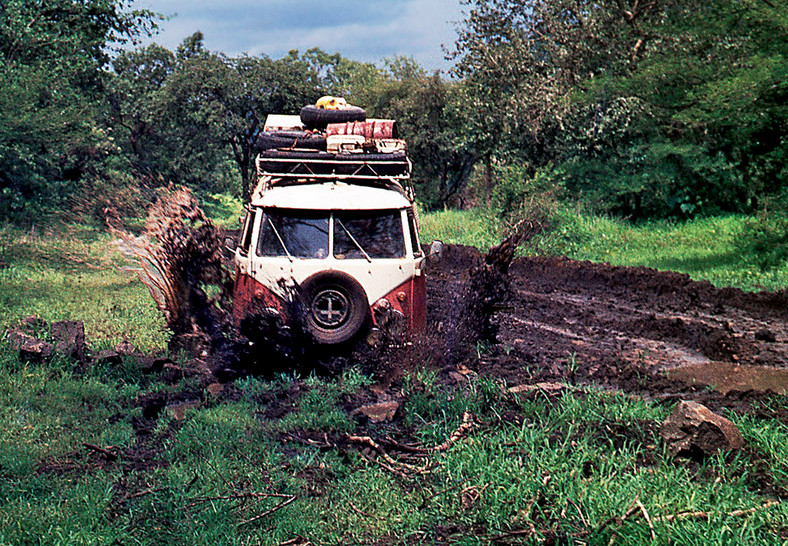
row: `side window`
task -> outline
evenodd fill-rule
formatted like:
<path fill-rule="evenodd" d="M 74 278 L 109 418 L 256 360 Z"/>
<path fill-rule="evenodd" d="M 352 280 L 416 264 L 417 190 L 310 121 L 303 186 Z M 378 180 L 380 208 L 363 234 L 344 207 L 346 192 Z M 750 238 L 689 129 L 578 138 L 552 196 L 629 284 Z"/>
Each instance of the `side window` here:
<path fill-rule="evenodd" d="M 413 209 L 408 209 L 407 213 L 409 230 L 409 234 L 414 256 L 418 257 L 422 255 L 422 251 L 419 241 L 415 215 Z"/>
<path fill-rule="evenodd" d="M 251 209 L 247 211 L 242 228 L 242 234 L 239 248 L 242 254 L 248 255 L 251 244 L 254 222 L 257 210 Z"/>
<path fill-rule="evenodd" d="M 263 214 L 257 248 L 257 256 L 286 256 L 296 258 L 316 258 L 320 259 L 328 257 L 329 213 L 297 210 L 276 209 L 268 209 Z"/>
<path fill-rule="evenodd" d="M 405 244 L 400 210 L 391 210 L 381 211 L 357 211 L 336 213 L 334 221 L 334 256 L 338 259 L 395 258 L 401 258 L 405 256 Z"/>

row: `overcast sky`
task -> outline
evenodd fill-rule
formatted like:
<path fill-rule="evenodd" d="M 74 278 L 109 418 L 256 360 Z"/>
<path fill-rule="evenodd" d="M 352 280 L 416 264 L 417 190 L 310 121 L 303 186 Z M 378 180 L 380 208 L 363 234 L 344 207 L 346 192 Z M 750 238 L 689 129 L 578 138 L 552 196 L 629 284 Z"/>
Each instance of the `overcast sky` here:
<path fill-rule="evenodd" d="M 428 70 L 447 70 L 451 63 L 444 58 L 443 46 L 451 48 L 456 39 L 456 25 L 464 17 L 459 0 L 178 0 L 137 0 L 133 6 L 152 10 L 171 18 L 161 23 L 161 31 L 152 40 L 172 50 L 186 37 L 199 30 L 204 34 L 206 48 L 233 56 L 245 53 L 252 55 L 265 54 L 276 59 L 291 49 L 305 50 L 316 46 L 330 53 L 337 52 L 350 59 L 378 63 L 385 58 L 400 55 L 412 57 Z"/>

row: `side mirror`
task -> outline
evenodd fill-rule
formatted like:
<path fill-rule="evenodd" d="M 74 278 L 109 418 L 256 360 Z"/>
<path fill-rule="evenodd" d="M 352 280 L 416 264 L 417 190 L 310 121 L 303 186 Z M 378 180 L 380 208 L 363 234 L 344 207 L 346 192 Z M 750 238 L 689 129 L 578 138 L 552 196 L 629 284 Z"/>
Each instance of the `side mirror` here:
<path fill-rule="evenodd" d="M 237 246 L 236 242 L 234 237 L 228 236 L 224 238 L 223 244 L 225 252 L 225 255 L 230 256 L 236 252 Z"/>
<path fill-rule="evenodd" d="M 428 263 L 435 264 L 441 260 L 443 256 L 444 248 L 444 243 L 438 240 L 434 240 L 430 245 L 429 252 L 427 258 Z"/>

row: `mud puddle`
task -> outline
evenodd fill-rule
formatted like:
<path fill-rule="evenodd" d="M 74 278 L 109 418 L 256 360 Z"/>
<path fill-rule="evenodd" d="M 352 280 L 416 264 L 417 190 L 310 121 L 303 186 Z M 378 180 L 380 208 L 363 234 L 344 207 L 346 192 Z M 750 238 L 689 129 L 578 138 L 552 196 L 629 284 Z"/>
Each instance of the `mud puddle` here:
<path fill-rule="evenodd" d="M 702 364 L 686 365 L 669 370 L 665 373 L 671 378 L 680 380 L 689 384 L 701 384 L 710 387 L 723 394 L 727 394 L 732 391 L 746 391 L 771 392 L 784 395 L 788 394 L 788 369 L 735 364 L 722 362 L 707 362 Z"/>

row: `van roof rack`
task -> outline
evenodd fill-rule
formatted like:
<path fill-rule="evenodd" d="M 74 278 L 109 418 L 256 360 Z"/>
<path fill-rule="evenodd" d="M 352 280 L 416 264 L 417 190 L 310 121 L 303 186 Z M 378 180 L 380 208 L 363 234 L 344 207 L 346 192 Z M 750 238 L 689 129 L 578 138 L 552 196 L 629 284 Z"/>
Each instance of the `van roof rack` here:
<path fill-rule="evenodd" d="M 401 189 L 408 199 L 413 201 L 414 195 L 410 176 L 413 164 L 404 152 L 381 154 L 355 153 L 333 154 L 325 152 L 287 150 L 269 150 L 259 154 L 255 160 L 258 179 L 266 178 L 265 188 L 280 185 L 318 183 L 337 181 L 353 184 L 389 187 L 393 185 Z"/>

